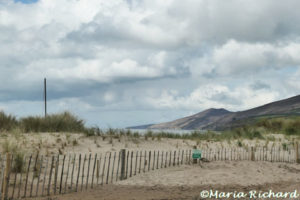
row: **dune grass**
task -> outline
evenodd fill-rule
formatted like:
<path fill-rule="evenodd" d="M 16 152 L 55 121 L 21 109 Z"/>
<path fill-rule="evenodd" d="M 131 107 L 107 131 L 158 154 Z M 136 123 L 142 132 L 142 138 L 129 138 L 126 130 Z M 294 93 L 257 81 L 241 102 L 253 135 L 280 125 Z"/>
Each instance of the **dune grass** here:
<path fill-rule="evenodd" d="M 263 118 L 257 119 L 256 123 L 250 125 L 246 125 L 230 130 L 220 132 L 210 131 L 198 131 L 196 130 L 189 133 L 184 133 L 182 134 L 163 131 L 158 132 L 150 130 L 143 134 L 129 129 L 116 129 L 110 128 L 106 130 L 103 130 L 98 127 L 86 127 L 84 121 L 76 116 L 69 112 L 65 112 L 48 115 L 47 117 L 33 116 L 25 117 L 18 119 L 14 116 L 5 114 L 4 112 L 0 112 L 0 132 L 13 133 L 17 130 L 24 133 L 58 132 L 83 133 L 87 136 L 102 136 L 103 140 L 113 138 L 120 140 L 121 137 L 138 138 L 143 138 L 146 140 L 161 140 L 161 138 L 186 139 L 198 140 L 217 141 L 227 140 L 250 139 L 250 140 L 257 139 L 269 139 L 268 133 L 276 133 L 283 134 L 287 136 L 300 136 L 300 117 L 289 117 L 267 118 Z"/>
<path fill-rule="evenodd" d="M 0 131 L 9 131 L 17 127 L 18 125 L 18 121 L 17 121 L 15 116 L 9 115 L 5 113 L 2 111 L 0 111 Z"/>
<path fill-rule="evenodd" d="M 85 127 L 84 121 L 76 116 L 70 113 L 71 112 L 66 112 L 55 114 L 48 115 L 47 117 L 35 116 L 31 116 L 20 118 L 18 121 L 15 116 L 5 114 L 4 112 L 0 112 L 0 132 L 12 132 L 16 129 L 18 129 L 22 132 L 27 133 L 33 132 L 37 133 L 42 132 L 76 132 L 80 133 L 84 132 L 87 133 L 93 131 L 98 131 L 93 129 Z"/>
<path fill-rule="evenodd" d="M 64 113 L 48 115 L 47 117 L 32 116 L 23 118 L 20 119 L 19 123 L 22 130 L 27 133 L 28 132 L 83 132 L 87 129 L 84 125 L 84 121 L 80 119 L 68 112 L 62 112 Z"/>

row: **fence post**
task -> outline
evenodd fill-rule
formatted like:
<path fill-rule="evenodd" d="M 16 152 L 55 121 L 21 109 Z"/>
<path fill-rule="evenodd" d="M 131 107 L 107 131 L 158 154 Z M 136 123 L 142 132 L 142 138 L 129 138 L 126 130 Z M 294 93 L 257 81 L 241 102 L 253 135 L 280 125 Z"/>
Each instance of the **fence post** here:
<path fill-rule="evenodd" d="M 149 151 L 149 155 L 147 156 L 149 156 L 148 163 L 148 171 L 150 171 L 151 157 L 151 151 Z"/>
<path fill-rule="evenodd" d="M 32 157 L 32 154 L 29 159 L 29 161 L 26 175 L 25 186 L 24 193 L 24 197 L 26 197 L 27 187 L 28 179 L 30 168 L 31 161 Z"/>
<path fill-rule="evenodd" d="M 296 163 L 300 163 L 299 150 L 299 146 L 298 142 L 295 142 L 295 157 Z"/>
<path fill-rule="evenodd" d="M 132 177 L 132 170 L 133 156 L 133 151 L 131 151 L 131 155 L 130 164 L 130 173 L 129 177 Z"/>
<path fill-rule="evenodd" d="M 138 160 L 137 162 L 138 158 L 138 151 L 136 151 L 136 155 L 135 164 L 135 171 L 134 175 L 136 175 L 137 168 L 137 164 Z"/>
<path fill-rule="evenodd" d="M 176 162 L 176 150 L 174 151 L 173 162 L 173 166 L 175 166 Z"/>
<path fill-rule="evenodd" d="M 251 161 L 255 161 L 255 156 L 254 147 L 251 147 Z"/>
<path fill-rule="evenodd" d="M 116 156 L 116 152 L 114 152 L 114 155 L 112 168 L 111 179 L 111 184 L 113 182 L 114 168 Z"/>
<path fill-rule="evenodd" d="M 117 171 L 116 174 L 116 181 L 118 181 L 118 180 L 119 176 L 118 178 L 119 168 L 120 162 L 121 152 L 119 152 L 118 157 Z"/>
<path fill-rule="evenodd" d="M 107 171 L 106 184 L 108 184 L 109 177 L 110 167 L 111 157 L 111 153 L 110 151 L 109 158 L 109 159 Z"/>
<path fill-rule="evenodd" d="M 8 191 L 8 189 L 9 185 L 7 184 L 9 180 L 9 175 L 11 160 L 11 155 L 12 154 L 8 153 L 6 155 L 6 165 L 4 178 L 3 187 L 3 193 L 2 200 L 3 200 L 7 199 Z"/>
<path fill-rule="evenodd" d="M 124 180 L 125 178 L 125 160 L 126 150 L 125 149 L 121 149 L 121 175 L 120 180 Z"/>

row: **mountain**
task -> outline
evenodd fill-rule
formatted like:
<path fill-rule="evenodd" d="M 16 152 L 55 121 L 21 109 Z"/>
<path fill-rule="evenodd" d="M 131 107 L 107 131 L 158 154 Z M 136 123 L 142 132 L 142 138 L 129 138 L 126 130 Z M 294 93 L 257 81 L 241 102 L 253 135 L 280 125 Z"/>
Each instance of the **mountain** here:
<path fill-rule="evenodd" d="M 236 127 L 253 122 L 256 119 L 260 117 L 271 117 L 293 115 L 300 115 L 300 95 L 267 104 L 251 109 L 243 111 L 235 112 L 231 112 L 222 108 L 218 109 L 212 108 L 190 116 L 182 118 L 169 122 L 151 125 L 146 127 L 152 129 L 183 129 L 187 130 L 196 129 L 222 130 L 228 129 Z"/>
<path fill-rule="evenodd" d="M 160 129 L 185 129 L 189 130 L 194 129 L 204 129 L 206 126 L 211 125 L 219 120 L 225 116 L 232 113 L 224 109 L 216 109 L 212 108 L 202 112 L 186 117 L 169 122 L 157 124 L 153 125 L 147 128 Z"/>

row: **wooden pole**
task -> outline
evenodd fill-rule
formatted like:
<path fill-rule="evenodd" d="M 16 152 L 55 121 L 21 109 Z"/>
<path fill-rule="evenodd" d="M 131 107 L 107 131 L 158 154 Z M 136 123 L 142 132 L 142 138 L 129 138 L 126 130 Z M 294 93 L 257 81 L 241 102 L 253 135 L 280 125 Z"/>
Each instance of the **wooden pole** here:
<path fill-rule="evenodd" d="M 141 173 L 141 167 L 142 155 L 142 151 L 140 151 L 140 155 L 139 168 L 139 173 Z"/>
<path fill-rule="evenodd" d="M 147 157 L 146 159 L 147 153 L 145 150 L 144 159 L 144 164 L 143 171 L 145 174 L 145 168 L 147 161 Z"/>
<path fill-rule="evenodd" d="M 57 155 L 57 157 L 55 169 L 54 184 L 54 194 L 56 194 L 57 184 L 58 171 L 59 167 L 59 155 Z"/>
<path fill-rule="evenodd" d="M 97 186 L 99 184 L 100 172 L 101 163 L 102 159 L 102 154 L 100 154 L 100 157 L 98 161 L 97 159 L 97 170 L 96 174 L 97 180 Z"/>
<path fill-rule="evenodd" d="M 46 78 L 44 78 L 44 109 L 45 113 L 44 111 L 45 117 L 47 117 L 47 87 Z"/>
<path fill-rule="evenodd" d="M 179 165 L 180 152 L 180 149 L 178 152 L 177 161 L 177 165 Z"/>
<path fill-rule="evenodd" d="M 11 166 L 11 155 L 10 153 L 6 153 L 6 164 L 4 177 L 3 188 L 2 200 L 6 200 L 8 196 L 9 178 L 9 173 Z"/>
<path fill-rule="evenodd" d="M 110 169 L 111 153 L 110 151 L 109 158 L 107 171 L 106 184 L 108 184 L 109 175 Z"/>
<path fill-rule="evenodd" d="M 121 154 L 120 150 L 119 152 L 118 159 L 117 170 L 116 177 L 116 181 L 118 181 L 118 177 L 119 173 L 118 175 L 119 171 L 119 169 Z"/>
<path fill-rule="evenodd" d="M 44 178 L 42 188 L 42 197 L 44 194 L 44 190 L 46 181 L 46 177 L 48 166 L 48 157 L 46 160 L 46 165 L 44 173 Z"/>
<path fill-rule="evenodd" d="M 254 147 L 251 147 L 251 161 L 255 161 L 255 154 Z"/>
<path fill-rule="evenodd" d="M 149 151 L 149 157 L 148 161 L 149 159 L 148 166 L 148 172 L 150 170 L 151 156 L 151 151 Z"/>
<path fill-rule="evenodd" d="M 183 163 L 184 149 L 183 151 L 182 149 L 181 154 L 181 164 L 183 164 Z"/>
<path fill-rule="evenodd" d="M 295 142 L 295 157 L 296 163 L 300 163 L 299 150 L 299 146 L 298 142 Z"/>
<path fill-rule="evenodd" d="M 3 188 L 4 174 L 4 160 L 3 155 L 2 157 L 0 153 L 1 164 L 0 168 L 1 167 L 0 183 L 0 197 L 2 197 Z"/>
<path fill-rule="evenodd" d="M 16 170 L 14 180 L 13 190 L 12 192 L 11 199 L 15 198 L 14 197 L 15 189 L 17 180 L 17 176 L 18 172 Z M 3 171 L 3 168 L 2 169 Z"/>
<path fill-rule="evenodd" d="M 40 177 L 42 169 L 43 163 L 43 156 L 42 154 L 40 161 L 40 166 L 38 174 L 38 178 L 37 183 L 36 192 L 35 196 L 37 197 L 39 188 L 40 181 Z"/>
<path fill-rule="evenodd" d="M 64 154 L 62 167 L 61 174 L 60 185 L 59 190 L 59 194 L 61 194 L 62 190 L 63 177 L 64 171 L 64 170 L 65 157 L 66 157 Z"/>
<path fill-rule="evenodd" d="M 161 168 L 163 168 L 163 159 L 164 151 L 162 151 L 161 162 Z"/>
<path fill-rule="evenodd" d="M 27 187 L 28 182 L 28 178 L 29 174 L 31 161 L 32 159 L 32 154 L 29 159 L 29 161 L 26 175 L 25 186 L 24 193 L 24 197 L 26 197 Z"/>
<path fill-rule="evenodd" d="M 156 152 L 154 150 L 154 154 L 152 155 L 154 155 L 153 159 L 153 163 L 152 170 L 154 170 L 155 166 L 155 156 Z"/>
<path fill-rule="evenodd" d="M 50 169 L 49 178 L 47 192 L 48 197 L 50 194 L 51 181 L 53 168 L 54 166 L 54 156 L 52 156 L 52 159 Z"/>
<path fill-rule="evenodd" d="M 121 175 L 120 180 L 124 180 L 125 178 L 125 162 L 126 150 L 125 149 L 121 149 Z"/>
<path fill-rule="evenodd" d="M 88 168 L 87 176 L 86 181 L 86 190 L 88 187 L 89 176 L 90 168 L 91 154 L 89 154 Z"/>
<path fill-rule="evenodd" d="M 168 153 L 166 150 L 166 156 L 165 165 L 165 169 L 167 167 L 167 163 Z"/>
<path fill-rule="evenodd" d="M 159 167 L 159 150 L 157 154 L 157 158 L 156 169 L 160 168 Z"/>
<path fill-rule="evenodd" d="M 81 153 L 79 156 L 79 160 L 78 163 L 79 161 L 78 166 L 78 170 L 76 184 L 76 188 L 75 190 L 77 193 L 78 189 L 78 185 L 80 172 L 81 164 Z"/>
<path fill-rule="evenodd" d="M 138 156 L 138 151 L 136 151 L 136 155 L 135 164 L 135 171 L 134 175 L 136 175 L 137 166 Z"/>
<path fill-rule="evenodd" d="M 96 152 L 94 159 L 94 163 L 92 175 L 92 179 L 91 188 L 93 188 L 94 178 L 96 166 L 97 160 L 97 154 Z"/>
<path fill-rule="evenodd" d="M 81 187 L 81 192 L 83 190 L 84 178 L 85 167 L 85 163 L 87 158 L 86 159 L 86 154 L 85 154 L 83 162 L 82 174 Z"/>
<path fill-rule="evenodd" d="M 101 180 L 102 178 L 101 182 L 101 185 L 103 185 L 104 174 L 105 170 L 106 159 L 107 153 L 105 153 L 104 158 L 103 168 L 102 171 L 102 175 Z"/>
<path fill-rule="evenodd" d="M 73 163 L 71 175 L 71 183 L 70 190 L 72 190 L 73 182 L 73 176 L 75 167 L 76 159 L 76 154 L 74 154 Z"/>
<path fill-rule="evenodd" d="M 174 152 L 173 162 L 173 166 L 177 165 L 176 164 L 176 149 Z"/>
<path fill-rule="evenodd" d="M 114 168 L 116 156 L 116 152 L 114 152 L 113 165 L 112 166 L 111 179 L 111 184 L 113 182 Z"/>
<path fill-rule="evenodd" d="M 38 155 L 37 153 L 35 160 L 33 172 L 31 186 L 30 193 L 30 197 L 32 197 L 32 193 L 34 180 L 35 177 L 34 172 L 37 171 L 37 168 L 36 164 L 37 166 Z"/>
<path fill-rule="evenodd" d="M 130 152 L 128 151 L 127 150 L 127 154 L 126 165 L 126 175 L 125 173 L 126 180 L 128 177 L 128 170 L 129 160 L 129 156 Z"/>
<path fill-rule="evenodd" d="M 70 165 L 71 155 L 69 155 L 68 163 L 67 168 L 66 180 L 65 181 L 64 193 L 66 193 L 67 186 L 68 182 L 67 184 L 68 180 L 69 172 Z"/>
<path fill-rule="evenodd" d="M 169 168 L 171 166 L 172 158 L 172 151 L 170 151 L 170 155 L 169 164 Z"/>
<path fill-rule="evenodd" d="M 132 177 L 132 165 L 133 161 L 132 163 L 133 159 L 133 151 L 131 151 L 131 155 L 130 166 L 130 175 L 128 176 Z"/>

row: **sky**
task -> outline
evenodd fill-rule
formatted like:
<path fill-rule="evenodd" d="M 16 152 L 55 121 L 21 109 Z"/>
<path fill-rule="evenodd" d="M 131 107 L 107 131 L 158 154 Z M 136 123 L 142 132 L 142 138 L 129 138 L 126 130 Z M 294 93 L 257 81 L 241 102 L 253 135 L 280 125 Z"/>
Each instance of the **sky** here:
<path fill-rule="evenodd" d="M 47 77 L 48 95 L 48 113 L 55 113 L 67 110 L 84 119 L 89 126 L 120 128 L 130 126 L 169 121 L 199 112 L 209 108 L 223 108 L 233 111 L 243 110 L 300 94 L 300 1 L 296 0 L 275 1 L 271 0 L 229 0 L 225 1 L 215 0 L 116 0 L 112 1 L 102 0 L 0 0 L 0 110 L 21 117 L 31 115 L 43 115 L 43 78 Z"/>

